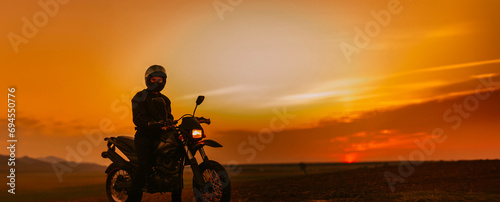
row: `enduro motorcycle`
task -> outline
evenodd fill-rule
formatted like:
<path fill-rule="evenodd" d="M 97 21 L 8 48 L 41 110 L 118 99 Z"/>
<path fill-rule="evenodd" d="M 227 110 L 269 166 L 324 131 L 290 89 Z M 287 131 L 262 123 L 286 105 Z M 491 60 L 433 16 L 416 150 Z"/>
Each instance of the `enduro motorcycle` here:
<path fill-rule="evenodd" d="M 217 147 L 222 147 L 222 145 L 213 140 L 205 139 L 205 135 L 201 123 L 209 125 L 211 120 L 201 117 L 195 117 L 196 108 L 203 102 L 205 96 L 199 96 L 196 101 L 196 105 L 193 114 L 186 114 L 174 121 L 174 128 L 168 132 L 166 131 L 162 134 L 155 153 L 156 158 L 143 189 L 146 193 L 171 192 L 183 189 L 183 175 L 184 167 L 189 165 L 193 174 L 193 186 L 194 196 L 197 201 L 229 201 L 231 194 L 231 185 L 228 173 L 220 163 L 209 159 L 204 150 L 204 146 Z M 127 136 L 120 136 L 116 137 L 107 137 L 103 140 L 107 141 L 107 151 L 102 152 L 101 157 L 110 159 L 112 162 L 104 172 L 107 173 L 106 186 L 106 195 L 110 201 L 126 201 L 132 182 L 132 177 L 138 166 L 138 161 L 135 149 L 134 138 Z M 202 161 L 199 165 L 195 157 L 196 154 L 200 154 Z M 129 159 L 127 160 L 117 153 L 116 148 Z M 182 122 L 177 125 L 180 120 Z"/>

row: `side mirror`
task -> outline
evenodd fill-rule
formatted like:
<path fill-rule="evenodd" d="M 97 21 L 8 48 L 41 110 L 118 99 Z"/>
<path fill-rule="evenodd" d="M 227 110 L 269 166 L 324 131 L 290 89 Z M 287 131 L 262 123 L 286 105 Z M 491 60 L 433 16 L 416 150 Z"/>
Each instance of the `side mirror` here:
<path fill-rule="evenodd" d="M 205 96 L 200 95 L 200 97 L 199 95 L 196 101 L 196 104 L 199 105 L 204 101 Z"/>

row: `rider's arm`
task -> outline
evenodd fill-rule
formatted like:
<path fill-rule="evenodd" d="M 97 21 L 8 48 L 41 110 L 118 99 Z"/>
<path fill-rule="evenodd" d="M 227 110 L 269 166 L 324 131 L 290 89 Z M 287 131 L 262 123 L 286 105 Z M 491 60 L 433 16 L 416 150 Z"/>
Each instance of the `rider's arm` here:
<path fill-rule="evenodd" d="M 148 122 L 154 121 L 152 117 L 147 113 L 147 110 L 145 101 L 148 94 L 148 92 L 144 90 L 137 93 L 132 100 L 132 104 L 133 120 L 134 124 L 138 127 L 146 127 L 148 126 Z"/>
<path fill-rule="evenodd" d="M 174 118 L 171 112 L 171 102 L 168 97 L 167 97 L 163 95 L 166 105 L 167 119 L 171 120 L 172 122 L 174 119 Z"/>

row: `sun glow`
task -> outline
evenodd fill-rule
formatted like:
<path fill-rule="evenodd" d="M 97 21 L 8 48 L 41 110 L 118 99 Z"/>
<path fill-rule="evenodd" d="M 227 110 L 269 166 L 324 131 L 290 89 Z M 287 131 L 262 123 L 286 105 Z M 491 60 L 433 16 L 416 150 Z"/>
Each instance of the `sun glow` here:
<path fill-rule="evenodd" d="M 348 163 L 353 163 L 357 161 L 358 157 L 357 153 L 347 153 L 349 154 L 345 154 L 344 157 L 343 162 Z"/>

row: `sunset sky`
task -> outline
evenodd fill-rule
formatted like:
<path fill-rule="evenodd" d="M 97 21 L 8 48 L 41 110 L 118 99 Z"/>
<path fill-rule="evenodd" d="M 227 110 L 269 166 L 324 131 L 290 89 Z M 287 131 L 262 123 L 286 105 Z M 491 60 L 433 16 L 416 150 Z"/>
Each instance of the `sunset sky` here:
<path fill-rule="evenodd" d="M 426 160 L 490 159 L 500 158 L 500 91 L 500 40 L 499 1 L 470 1 L 390 0 L 368 1 L 238 0 L 168 1 L 163 0 L 133 1 L 42 1 L 10 1 L 2 8 L 1 17 L 1 85 L 6 95 L 9 87 L 16 87 L 16 104 L 17 155 L 35 157 L 56 156 L 65 159 L 71 151 L 86 150 L 79 155 L 83 161 L 108 164 L 109 160 L 99 157 L 106 148 L 104 140 L 93 142 L 85 134 L 98 137 L 96 131 L 102 132 L 104 136 L 133 135 L 135 130 L 132 122 L 130 100 L 135 93 L 144 88 L 144 72 L 149 65 L 158 64 L 165 66 L 168 74 L 167 84 L 162 92 L 171 99 L 174 118 L 193 111 L 196 95 L 206 95 L 205 102 L 198 108 L 197 115 L 212 118 L 213 125 L 204 127 L 208 137 L 225 145 L 222 149 L 208 149 L 209 157 L 224 163 L 354 162 L 408 159 L 413 151 L 422 151 L 416 142 L 433 142 L 435 149 L 425 155 Z M 442 129 L 446 138 L 439 143 L 432 134 L 436 128 Z M 2 127 L 7 127 L 7 115 L 0 117 Z M 4 128 L 0 134 L 4 140 L 8 135 Z M 81 146 L 92 142 L 90 150 Z M 2 149 L 0 154 L 8 154 L 8 150 Z M 5 111 L 8 105 L 5 101 L 2 107 Z"/>

